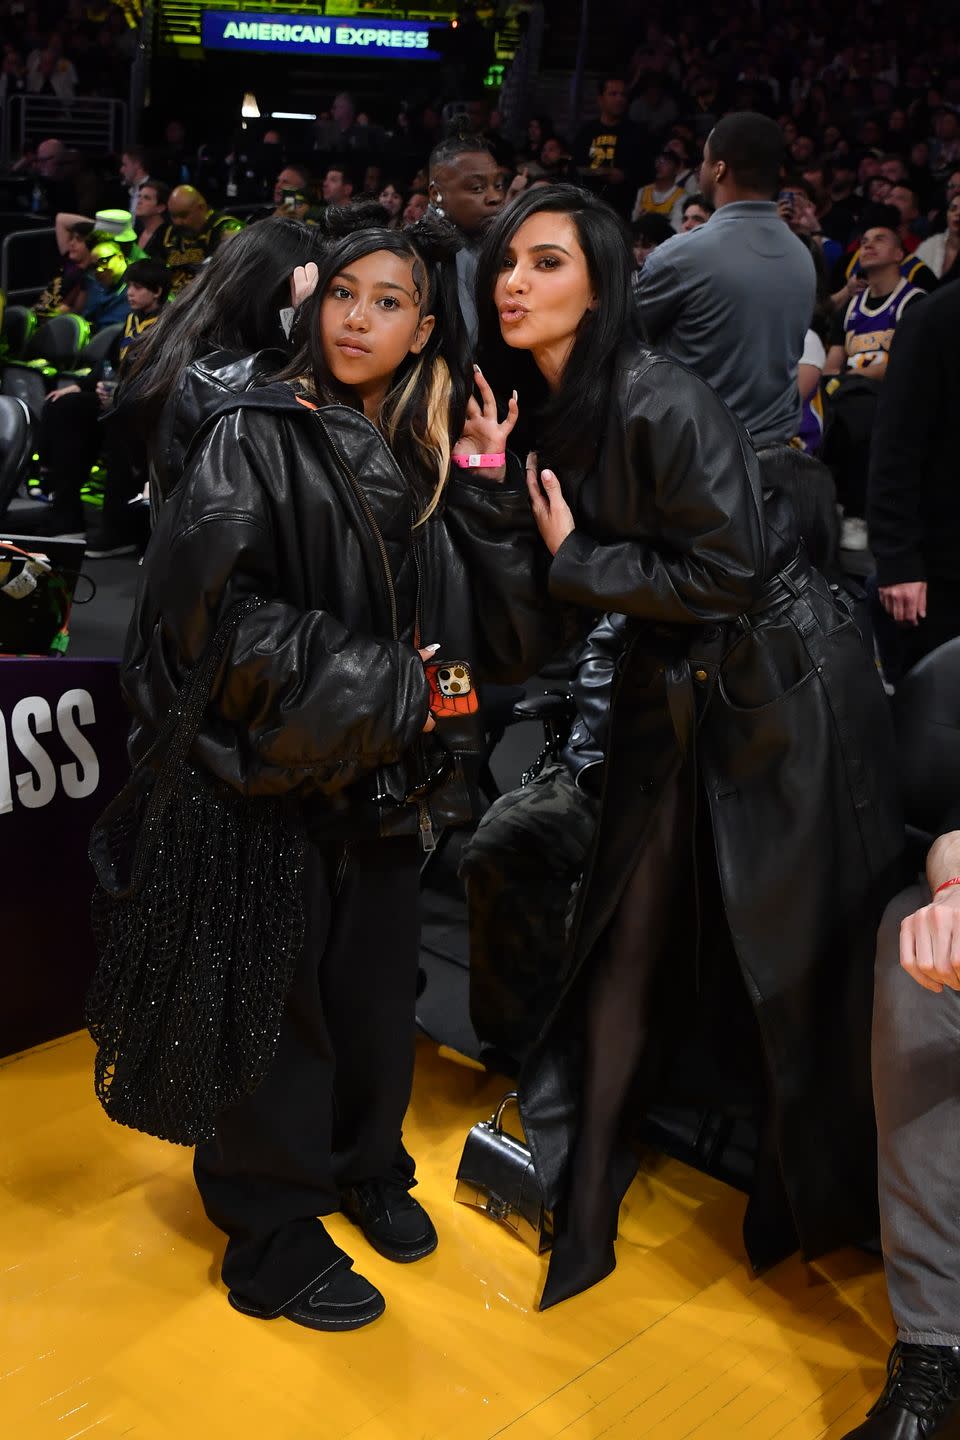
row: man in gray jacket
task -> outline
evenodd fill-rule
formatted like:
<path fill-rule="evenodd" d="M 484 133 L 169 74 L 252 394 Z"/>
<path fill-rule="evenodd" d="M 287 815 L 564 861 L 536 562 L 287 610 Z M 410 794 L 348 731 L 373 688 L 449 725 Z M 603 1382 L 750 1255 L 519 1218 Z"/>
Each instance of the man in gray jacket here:
<path fill-rule="evenodd" d="M 775 202 L 784 152 L 781 130 L 771 119 L 745 111 L 722 118 L 706 140 L 699 189 L 716 210 L 707 223 L 660 246 L 648 258 L 635 284 L 640 329 L 649 344 L 688 366 L 709 383 L 749 431 L 757 447 L 790 441 L 797 432 L 800 416 L 797 370 L 816 301 L 816 269 L 810 252 L 781 219 Z"/>

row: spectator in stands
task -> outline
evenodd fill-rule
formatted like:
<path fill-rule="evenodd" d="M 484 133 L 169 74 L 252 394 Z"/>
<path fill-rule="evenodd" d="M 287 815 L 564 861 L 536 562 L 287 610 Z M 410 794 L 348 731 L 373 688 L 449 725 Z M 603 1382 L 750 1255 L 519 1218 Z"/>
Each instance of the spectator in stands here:
<path fill-rule="evenodd" d="M 626 84 L 622 78 L 608 75 L 601 79 L 599 85 L 599 113 L 596 120 L 586 122 L 579 130 L 573 142 L 572 155 L 582 183 L 605 200 L 624 217 L 628 215 L 635 196 L 643 149 L 643 134 L 626 116 L 628 100 Z"/>
<path fill-rule="evenodd" d="M 539 162 L 552 180 L 559 182 L 578 179 L 569 147 L 559 137 L 553 136 L 546 140 L 541 150 Z"/>
<path fill-rule="evenodd" d="M 545 168 L 536 162 L 521 161 L 512 179 L 505 195 L 505 203 L 509 204 L 518 195 L 531 186 L 544 185 L 554 183 Z"/>
<path fill-rule="evenodd" d="M 906 308 L 923 294 L 902 275 L 903 249 L 899 233 L 901 213 L 891 206 L 878 206 L 866 212 L 860 264 L 867 286 L 834 315 L 824 375 L 838 377 L 827 385 L 828 409 L 823 455 L 834 475 L 844 514 L 842 546 L 853 551 L 867 548 L 866 493 L 871 433 L 876 419 L 878 399 L 896 329 Z"/>
<path fill-rule="evenodd" d="M 414 191 L 408 197 L 402 213 L 402 219 L 404 226 L 416 224 L 427 212 L 429 208 L 429 199 L 426 193 L 419 191 Z"/>
<path fill-rule="evenodd" d="M 887 1287 L 898 1336 L 890 1355 L 886 1385 L 864 1423 L 846 1435 L 843 1440 L 953 1440 L 960 1432 L 960 1277 L 956 1229 L 956 1197 L 960 1176 L 960 1138 L 957 1057 L 960 1052 L 960 867 L 960 831 L 938 837 L 927 858 L 926 881 L 901 893 L 888 907 L 879 931 L 876 962 L 872 1060 L 877 1121 L 881 1225 Z"/>
<path fill-rule="evenodd" d="M 676 178 L 676 183 L 683 188 L 687 195 L 694 195 L 699 193 L 699 168 L 693 165 L 691 161 L 691 145 L 680 135 L 674 134 L 665 144 L 664 149 L 676 155 L 679 161 L 679 167 Z"/>
<path fill-rule="evenodd" d="M 698 228 L 709 220 L 714 211 L 714 207 L 710 205 L 702 194 L 696 192 L 687 196 L 682 205 L 681 210 L 682 216 L 680 230 L 684 234 Z"/>
<path fill-rule="evenodd" d="M 649 255 L 661 245 L 672 238 L 676 233 L 669 219 L 659 214 L 643 213 L 631 224 L 632 246 L 638 272 L 642 270 Z"/>
<path fill-rule="evenodd" d="M 13 166 L 14 173 L 25 172 L 36 177 L 36 183 L 40 191 L 42 212 L 51 215 L 64 211 L 72 211 L 76 209 L 74 188 L 66 177 L 67 149 L 60 139 L 48 138 L 39 143 L 34 157 L 27 154 Z"/>
<path fill-rule="evenodd" d="M 345 153 L 370 148 L 372 126 L 358 124 L 356 106 L 353 96 L 347 92 L 340 92 L 333 99 L 329 118 L 317 122 L 314 149 L 339 155 Z"/>
<path fill-rule="evenodd" d="M 708 223 L 663 245 L 647 261 L 636 285 L 639 324 L 649 343 L 688 366 L 710 383 L 761 445 L 788 442 L 796 434 L 801 410 L 796 384 L 797 369 L 814 308 L 816 289 L 815 265 L 808 250 L 781 221 L 773 197 L 778 189 L 783 142 L 776 123 L 764 116 L 745 111 L 724 117 L 708 136 L 701 173 L 702 193 L 717 210 Z"/>
<path fill-rule="evenodd" d="M 820 259 L 824 275 L 831 273 L 842 258 L 842 249 L 839 243 L 824 235 L 815 198 L 815 187 L 804 178 L 786 180 L 778 196 L 778 209 L 781 217 L 794 233 L 810 245 L 812 250 Z"/>
<path fill-rule="evenodd" d="M 516 160 L 516 150 L 502 132 L 499 111 L 494 108 L 488 95 L 484 95 L 467 101 L 466 108 L 467 128 L 464 133 L 471 136 L 489 150 L 506 177 L 514 171 Z"/>
<path fill-rule="evenodd" d="M 129 208 L 131 215 L 136 215 L 141 187 L 151 179 L 147 165 L 146 152 L 143 147 L 134 145 L 124 149 L 121 157 L 120 178 L 128 190 Z"/>
<path fill-rule="evenodd" d="M 352 170 L 341 161 L 336 164 L 327 168 L 322 184 L 322 196 L 325 204 L 342 205 L 348 204 L 354 194 L 354 180 Z"/>
<path fill-rule="evenodd" d="M 85 517 L 81 491 L 89 479 L 91 468 L 102 453 L 107 466 L 102 528 L 90 536 L 89 555 L 94 558 L 133 552 L 135 532 L 127 502 L 144 486 L 144 464 L 129 436 L 122 436 L 111 426 L 98 423 L 112 401 L 112 391 L 97 368 L 89 377 L 82 377 L 61 386 L 48 397 L 41 417 L 40 454 L 44 486 L 53 501 L 34 518 L 22 518 L 23 533 L 49 535 L 85 532 Z M 122 375 L 130 348 L 158 320 L 169 289 L 169 277 L 165 267 L 147 259 L 130 265 L 125 277 L 129 311 L 110 350 L 109 361 L 115 371 Z"/>
<path fill-rule="evenodd" d="M 111 324 L 125 323 L 130 311 L 125 282 L 127 262 L 121 246 L 111 240 L 104 239 L 94 234 L 97 242 L 91 250 L 91 261 L 87 274 L 87 290 L 82 314 L 96 331 Z"/>
<path fill-rule="evenodd" d="M 905 184 L 908 179 L 908 171 L 906 163 L 900 155 L 886 155 L 880 162 L 880 173 L 888 182 L 891 188 Z"/>
<path fill-rule="evenodd" d="M 677 180 L 681 167 L 681 161 L 674 151 L 665 149 L 656 156 L 654 163 L 654 179 L 639 189 L 633 206 L 632 218 L 635 222 L 643 214 L 657 215 L 666 218 L 675 232 L 681 230 L 683 215 L 683 203 L 687 193 Z"/>
<path fill-rule="evenodd" d="M 880 602 L 897 627 L 884 656 L 885 674 L 893 683 L 925 654 L 960 633 L 960 525 L 954 520 L 957 471 L 956 419 L 960 403 L 960 285 L 948 285 L 919 305 L 911 305 L 898 325 L 872 435 L 867 502 L 870 543 L 875 560 Z"/>
<path fill-rule="evenodd" d="M 163 236 L 168 223 L 168 203 L 170 190 L 164 181 L 150 180 L 140 186 L 135 217 L 135 224 L 137 232 L 137 244 L 147 257 L 164 262 Z"/>
<path fill-rule="evenodd" d="M 933 115 L 934 134 L 930 142 L 930 158 L 931 172 L 934 178 L 940 180 L 944 178 L 960 164 L 960 122 L 956 110 L 948 106 L 941 106 Z"/>
<path fill-rule="evenodd" d="M 288 163 L 278 174 L 273 191 L 274 215 L 306 221 L 314 205 L 309 172 L 306 167 Z"/>
<path fill-rule="evenodd" d="M 388 179 L 379 191 L 378 200 L 380 204 L 387 212 L 389 216 L 388 228 L 394 229 L 401 228 L 403 222 L 402 215 L 404 208 L 404 195 L 401 186 L 394 180 Z"/>
<path fill-rule="evenodd" d="M 948 204 L 946 215 L 946 229 L 921 242 L 916 251 L 916 257 L 924 262 L 942 283 L 960 278 L 960 215 L 960 188 Z"/>
<path fill-rule="evenodd" d="M 133 217 L 129 211 L 118 209 L 106 209 L 97 211 L 94 217 L 94 227 L 99 235 L 110 240 L 119 247 L 128 263 L 133 261 L 147 258 L 145 253 L 139 246 L 136 232 L 133 226 Z"/>
<path fill-rule="evenodd" d="M 171 185 L 189 184 L 192 176 L 192 158 L 188 150 L 186 128 L 180 119 L 171 119 L 165 124 L 163 144 L 155 151 L 154 157 L 161 174 Z"/>
<path fill-rule="evenodd" d="M 71 61 L 51 48 L 35 51 L 28 57 L 26 69 L 26 90 L 31 95 L 50 96 L 62 101 L 74 99 L 78 83 L 77 73 Z"/>
<path fill-rule="evenodd" d="M 367 164 L 364 170 L 363 181 L 361 189 L 361 194 L 366 197 L 372 198 L 378 195 L 383 185 L 383 166 L 378 162 L 372 162 Z"/>
<path fill-rule="evenodd" d="M 85 305 L 92 246 L 95 233 L 92 221 L 76 217 L 74 223 L 57 231 L 57 243 L 63 262 L 62 268 L 37 300 L 34 310 L 38 318 L 43 320 L 66 312 L 81 314 Z"/>
<path fill-rule="evenodd" d="M 21 57 L 15 49 L 8 48 L 4 54 L 0 68 L 0 105 L 5 105 L 7 101 L 18 95 L 23 94 L 26 89 L 26 70 Z"/>
<path fill-rule="evenodd" d="M 663 77 L 655 72 L 647 72 L 642 78 L 629 108 L 628 115 L 630 121 L 643 131 L 655 138 L 664 137 L 678 117 L 678 106 L 666 87 Z"/>
<path fill-rule="evenodd" d="M 214 254 L 221 244 L 243 229 L 242 222 L 230 215 L 215 213 L 201 193 L 191 185 L 176 187 L 170 194 L 168 204 L 169 223 L 163 233 L 163 259 L 171 273 L 171 287 L 175 296 L 196 276 L 201 266 Z"/>
<path fill-rule="evenodd" d="M 528 123 L 526 144 L 519 153 L 518 159 L 528 159 L 538 161 L 543 147 L 547 140 L 555 136 L 555 129 L 551 118 L 543 113 L 531 117 Z"/>
<path fill-rule="evenodd" d="M 944 213 L 950 202 L 956 195 L 960 194 L 960 168 L 949 175 L 944 188 Z"/>
<path fill-rule="evenodd" d="M 891 206 L 879 206 L 867 213 L 859 263 L 867 288 L 850 300 L 845 310 L 836 316 L 825 371 L 830 376 L 852 371 L 879 381 L 885 373 L 895 329 L 907 305 L 923 293 L 906 280 L 901 271 L 904 255 L 900 229 L 900 212 Z"/>
<path fill-rule="evenodd" d="M 857 170 L 853 161 L 847 156 L 835 155 L 829 168 L 824 167 L 824 178 L 827 188 L 818 210 L 821 227 L 825 235 L 846 247 L 856 230 L 862 203 L 856 194 Z"/>
<path fill-rule="evenodd" d="M 834 284 L 838 286 L 832 298 L 836 308 L 842 311 L 851 299 L 864 290 L 866 278 L 861 265 L 861 250 L 859 245 L 851 256 L 841 258 L 834 275 Z M 900 266 L 901 276 L 913 287 L 928 293 L 937 288 L 937 278 L 931 269 L 916 253 L 908 254 L 904 251 Z M 896 232 L 902 248 L 901 232 L 903 225 L 902 215 L 897 207 L 883 203 L 870 202 L 864 209 L 860 224 L 867 224 L 868 212 L 884 211 L 888 216 L 897 215 Z"/>
<path fill-rule="evenodd" d="M 905 255 L 913 254 L 920 244 L 922 225 L 920 220 L 919 199 L 917 192 L 905 181 L 892 185 L 888 198 L 888 203 L 895 206 L 900 213 L 901 221 L 899 232 Z"/>
<path fill-rule="evenodd" d="M 431 154 L 429 165 L 430 210 L 458 232 L 464 242 L 456 260 L 461 307 L 471 343 L 475 340 L 477 321 L 474 283 L 476 271 L 476 250 L 486 229 L 502 208 L 505 194 L 503 176 L 492 154 L 472 136 L 441 142 Z"/>

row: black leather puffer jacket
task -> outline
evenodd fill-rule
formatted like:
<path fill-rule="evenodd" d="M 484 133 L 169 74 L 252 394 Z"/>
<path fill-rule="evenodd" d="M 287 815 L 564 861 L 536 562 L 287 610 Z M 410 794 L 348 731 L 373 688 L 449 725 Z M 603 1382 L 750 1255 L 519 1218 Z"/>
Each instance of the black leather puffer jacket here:
<path fill-rule="evenodd" d="M 287 385 L 249 385 L 263 370 L 262 360 L 219 354 L 191 366 L 166 425 L 167 445 L 184 456 L 148 547 L 122 669 L 122 689 L 135 717 L 130 750 L 140 757 L 227 607 L 245 595 L 260 594 L 269 601 L 238 626 L 193 753 L 213 773 L 247 795 L 298 794 L 334 821 L 384 787 L 396 798 L 415 788 L 432 762 L 421 743 L 429 693 L 416 643 L 441 642 L 443 658 L 469 659 L 478 678 L 512 682 L 533 672 L 553 644 L 553 608 L 546 599 L 545 560 L 523 488 L 451 479 L 442 513 L 414 532 L 413 494 L 378 431 L 358 412 L 341 405 L 308 409 Z"/>

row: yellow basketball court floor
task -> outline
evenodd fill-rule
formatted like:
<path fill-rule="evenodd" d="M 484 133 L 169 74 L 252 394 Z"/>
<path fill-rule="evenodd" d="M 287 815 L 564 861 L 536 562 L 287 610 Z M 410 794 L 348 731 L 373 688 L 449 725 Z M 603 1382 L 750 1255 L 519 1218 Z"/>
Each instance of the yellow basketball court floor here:
<path fill-rule="evenodd" d="M 629 1194 L 623 1215 L 616 1273 L 592 1292 L 540 1315 L 534 1307 L 545 1264 L 491 1221 L 453 1202 L 454 1177 L 465 1134 L 473 1121 L 491 1114 L 504 1082 L 452 1062 L 422 1041 L 406 1140 L 418 1163 L 421 1197 L 441 1234 L 437 1254 L 414 1266 L 395 1266 L 377 1256 L 341 1216 L 329 1222 L 335 1237 L 387 1296 L 387 1315 L 367 1329 L 344 1335 L 315 1334 L 284 1321 L 256 1322 L 230 1310 L 217 1272 L 221 1237 L 206 1220 L 192 1185 L 189 1153 L 109 1124 L 92 1096 L 90 1039 L 75 1035 L 0 1063 L 0 1437 L 10 1440 L 365 1440 L 642 1440 L 809 1440 L 839 1437 L 858 1422 L 880 1387 L 892 1331 L 879 1264 L 862 1254 L 845 1251 L 809 1268 L 793 1258 L 756 1280 L 744 1262 L 739 1232 L 744 1201 L 736 1192 L 675 1162 L 653 1157 Z"/>

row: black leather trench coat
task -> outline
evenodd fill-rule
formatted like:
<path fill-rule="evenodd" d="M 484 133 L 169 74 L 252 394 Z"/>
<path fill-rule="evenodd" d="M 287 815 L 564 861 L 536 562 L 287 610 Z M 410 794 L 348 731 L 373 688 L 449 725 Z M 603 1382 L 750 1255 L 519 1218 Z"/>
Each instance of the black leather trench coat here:
<path fill-rule="evenodd" d="M 365 826 L 372 785 L 396 798 L 410 792 L 429 766 L 422 733 L 430 696 L 416 645 L 440 641 L 444 658 L 469 660 L 479 678 L 512 683 L 533 673 L 554 642 L 555 618 L 546 593 L 546 567 L 523 482 L 492 486 L 455 473 L 436 516 L 414 531 L 416 499 L 377 429 L 359 412 L 338 404 L 308 410 L 287 385 L 263 385 L 264 361 L 218 352 L 191 365 L 163 425 L 165 498 L 147 551 L 121 673 L 122 689 L 135 718 L 130 745 L 135 760 L 143 753 L 225 610 L 236 600 L 257 593 L 268 601 L 237 627 L 193 752 L 208 770 L 247 796 L 292 795 L 308 804 L 313 825 L 351 826 L 359 813 Z"/>
<path fill-rule="evenodd" d="M 599 463 L 588 477 L 560 477 L 578 524 L 551 564 L 550 587 L 557 600 L 628 616 L 627 639 L 614 688 L 601 816 L 593 857 L 582 888 L 570 979 L 520 1078 L 521 1114 L 549 1207 L 561 1202 L 578 1121 L 580 1046 L 592 958 L 631 876 L 650 846 L 651 819 L 682 755 L 696 770 L 701 803 L 707 806 L 725 919 L 760 1034 L 780 1170 L 792 1220 L 781 1248 L 747 1244 L 755 1265 L 778 1258 L 799 1243 L 806 1258 L 874 1233 L 876 1212 L 875 1139 L 870 1082 L 872 962 L 878 916 L 899 882 L 902 839 L 890 718 L 877 671 L 844 607 L 798 551 L 792 520 L 765 490 L 750 439 L 708 386 L 687 370 L 636 345 L 620 356 Z M 677 971 L 691 1025 L 698 1001 L 695 965 Z M 693 837 L 683 837 L 672 863 L 690 868 Z M 777 1217 L 754 1213 L 754 1234 L 777 1228 Z M 700 936 L 709 935 L 710 917 L 700 915 Z M 723 1031 L 713 1037 L 722 1057 Z"/>

